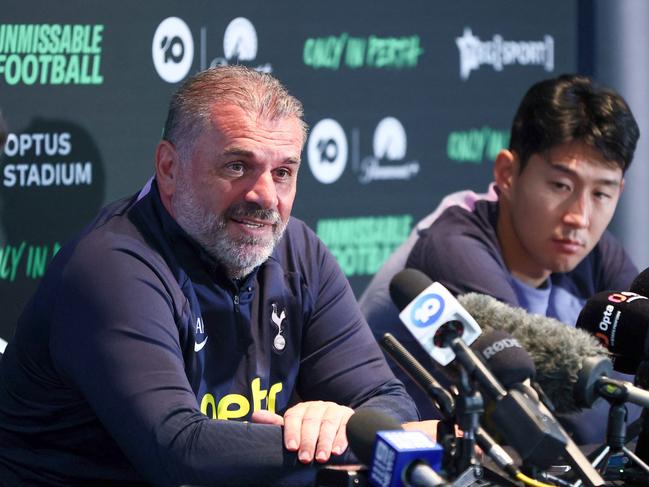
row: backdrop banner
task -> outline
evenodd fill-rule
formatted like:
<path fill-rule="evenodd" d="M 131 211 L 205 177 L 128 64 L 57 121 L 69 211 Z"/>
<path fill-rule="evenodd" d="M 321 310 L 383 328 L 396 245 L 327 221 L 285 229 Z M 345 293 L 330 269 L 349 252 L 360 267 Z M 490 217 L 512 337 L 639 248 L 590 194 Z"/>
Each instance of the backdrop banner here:
<path fill-rule="evenodd" d="M 248 0 L 244 2 L 209 1 L 103 2 L 92 0 L 59 2 L 4 0 L 0 28 L 0 108 L 11 131 L 0 164 L 0 337 L 9 340 L 20 313 L 58 249 L 106 203 L 137 191 L 153 173 L 153 154 L 164 123 L 170 94 L 189 76 L 210 66 L 241 64 L 275 75 L 303 102 L 310 130 L 303 153 L 294 215 L 305 220 L 331 249 L 358 295 L 389 254 L 405 239 L 415 222 L 431 211 L 445 194 L 462 189 L 485 190 L 491 179 L 493 157 L 507 143 L 514 110 L 527 88 L 537 80 L 577 70 L 577 1 L 513 2 L 508 0 L 435 2 L 412 0 L 406 4 L 372 0 L 312 2 Z"/>

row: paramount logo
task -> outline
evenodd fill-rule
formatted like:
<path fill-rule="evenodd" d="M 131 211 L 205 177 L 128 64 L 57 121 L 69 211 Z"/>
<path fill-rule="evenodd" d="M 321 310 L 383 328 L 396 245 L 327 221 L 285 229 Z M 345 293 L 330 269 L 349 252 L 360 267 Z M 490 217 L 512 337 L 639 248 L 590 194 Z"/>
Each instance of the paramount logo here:
<path fill-rule="evenodd" d="M 460 55 L 460 78 L 464 81 L 468 80 L 471 72 L 478 69 L 483 65 L 491 65 L 495 71 L 502 71 L 505 66 L 517 64 L 523 66 L 542 66 L 546 71 L 550 72 L 554 70 L 554 40 L 552 36 L 546 34 L 541 41 L 508 41 L 498 34 L 493 35 L 491 40 L 482 41 L 479 37 L 473 35 L 472 30 L 466 27 L 462 36 L 455 39 Z"/>

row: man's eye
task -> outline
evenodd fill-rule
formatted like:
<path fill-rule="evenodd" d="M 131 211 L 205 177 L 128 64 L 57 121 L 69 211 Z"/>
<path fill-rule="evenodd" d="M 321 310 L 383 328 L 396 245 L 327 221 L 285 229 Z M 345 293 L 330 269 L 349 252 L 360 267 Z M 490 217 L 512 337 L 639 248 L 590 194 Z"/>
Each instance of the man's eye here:
<path fill-rule="evenodd" d="M 605 192 L 604 192 L 599 191 L 594 193 L 595 198 L 602 201 L 607 200 L 611 198 L 611 195 Z"/>
<path fill-rule="evenodd" d="M 236 162 L 234 163 L 232 163 L 228 164 L 227 168 L 234 172 L 243 172 L 244 168 L 244 166 L 242 163 Z"/>
<path fill-rule="evenodd" d="M 286 179 L 290 178 L 291 174 L 291 172 L 287 169 L 280 168 L 275 171 L 275 174 L 277 178 L 282 179 Z"/>
<path fill-rule="evenodd" d="M 571 189 L 569 185 L 565 183 L 558 181 L 551 181 L 550 183 L 552 187 L 560 191 L 568 191 Z"/>

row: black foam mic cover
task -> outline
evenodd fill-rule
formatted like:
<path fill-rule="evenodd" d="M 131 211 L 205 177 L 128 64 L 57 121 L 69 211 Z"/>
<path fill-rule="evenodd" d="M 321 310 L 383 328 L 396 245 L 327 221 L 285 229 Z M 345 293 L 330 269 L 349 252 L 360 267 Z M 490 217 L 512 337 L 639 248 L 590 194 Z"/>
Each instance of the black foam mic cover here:
<path fill-rule="evenodd" d="M 480 357 L 503 386 L 508 389 L 529 379 L 534 379 L 536 371 L 534 363 L 530 355 L 520 344 L 517 339 L 513 337 L 508 333 L 501 330 L 486 330 L 470 347 Z"/>
<path fill-rule="evenodd" d="M 377 432 L 384 430 L 403 430 L 401 424 L 395 419 L 378 410 L 368 408 L 357 410 L 350 418 L 347 424 L 346 429 L 348 439 L 351 450 L 362 463 L 368 466 L 372 463 L 373 448 Z"/>
<path fill-rule="evenodd" d="M 645 296 L 649 296 L 649 267 L 648 267 L 636 276 L 631 285 L 629 291 Z"/>
<path fill-rule="evenodd" d="M 622 291 L 606 291 L 595 294 L 587 301 L 577 320 L 576 326 L 592 334 L 612 353 L 614 369 L 627 374 L 634 374 L 640 362 L 647 357 L 649 332 L 649 299 L 644 296 L 632 292 Z"/>
<path fill-rule="evenodd" d="M 640 431 L 637 440 L 635 452 L 644 462 L 649 462 L 649 411 L 644 409 L 641 416 Z M 637 369 L 635 379 L 635 384 L 639 387 L 649 390 L 649 361 L 642 361 Z"/>
<path fill-rule="evenodd" d="M 401 311 L 418 295 L 425 289 L 432 284 L 432 280 L 426 275 L 420 271 L 415 269 L 407 268 L 395 275 L 391 281 L 389 286 L 389 290 L 392 301 L 397 307 Z"/>

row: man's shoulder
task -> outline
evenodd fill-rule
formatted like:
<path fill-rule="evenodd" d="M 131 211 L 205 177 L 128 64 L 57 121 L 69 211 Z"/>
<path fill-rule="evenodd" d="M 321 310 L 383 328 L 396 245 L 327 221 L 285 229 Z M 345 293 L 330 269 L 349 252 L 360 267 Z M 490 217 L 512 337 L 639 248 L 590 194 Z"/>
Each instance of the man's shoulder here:
<path fill-rule="evenodd" d="M 430 226 L 420 231 L 420 245 L 445 247 L 451 243 L 457 243 L 467 237 L 474 241 L 493 244 L 497 242 L 496 226 L 498 206 L 496 201 L 481 200 L 475 203 L 474 207 L 470 209 L 459 206 L 452 206 L 444 210 Z"/>
<path fill-rule="evenodd" d="M 636 268 L 621 243 L 612 233 L 606 230 L 591 252 L 585 257 L 575 269 L 565 275 L 565 278 L 573 280 L 583 287 L 586 286 L 589 294 L 608 289 L 627 289 L 638 272 Z"/>
<path fill-rule="evenodd" d="M 105 206 L 89 224 L 72 240 L 63 246 L 53 264 L 61 270 L 66 269 L 66 272 L 96 273 L 115 265 L 120 262 L 139 263 L 145 263 L 156 260 L 162 262 L 158 254 L 143 233 L 139 225 L 134 222 L 132 216 L 133 210 L 141 202 L 132 196 L 120 199 Z"/>

